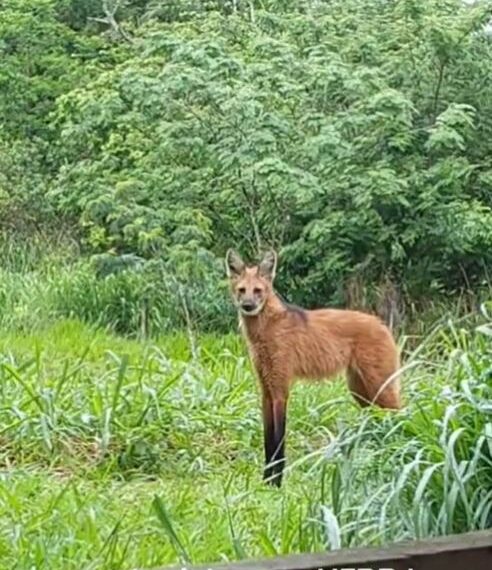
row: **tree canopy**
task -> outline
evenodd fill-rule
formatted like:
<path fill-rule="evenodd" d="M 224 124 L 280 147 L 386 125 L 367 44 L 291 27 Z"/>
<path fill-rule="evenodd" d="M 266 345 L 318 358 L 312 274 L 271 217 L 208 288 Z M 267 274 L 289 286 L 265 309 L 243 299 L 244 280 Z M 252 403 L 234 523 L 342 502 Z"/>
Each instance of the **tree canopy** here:
<path fill-rule="evenodd" d="M 353 279 L 370 288 L 390 279 L 410 299 L 482 285 L 492 258 L 492 39 L 485 26 L 492 14 L 491 2 L 464 3 L 458 0 L 349 0 L 259 1 L 47 0 L 11 0 L 0 7 L 0 222 L 5 231 L 31 232 L 40 227 L 57 229 L 62 221 L 83 242 L 85 254 L 97 256 L 109 272 L 131 258 L 145 264 L 159 260 L 179 279 L 220 278 L 222 256 L 230 244 L 253 257 L 266 247 L 277 247 L 281 256 L 281 288 L 309 307 L 343 300 Z"/>

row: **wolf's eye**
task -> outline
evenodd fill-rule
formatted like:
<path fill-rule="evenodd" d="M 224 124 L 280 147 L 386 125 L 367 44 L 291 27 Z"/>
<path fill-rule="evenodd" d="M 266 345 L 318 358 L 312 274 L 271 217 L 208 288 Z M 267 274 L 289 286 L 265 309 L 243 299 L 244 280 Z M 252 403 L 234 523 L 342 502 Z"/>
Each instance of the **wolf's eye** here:
<path fill-rule="evenodd" d="M 241 294 L 245 294 L 246 290 L 245 287 L 239 287 L 238 289 L 238 293 Z"/>
<path fill-rule="evenodd" d="M 257 287 L 253 289 L 253 291 L 255 295 L 260 295 L 262 293 L 262 289 Z"/>

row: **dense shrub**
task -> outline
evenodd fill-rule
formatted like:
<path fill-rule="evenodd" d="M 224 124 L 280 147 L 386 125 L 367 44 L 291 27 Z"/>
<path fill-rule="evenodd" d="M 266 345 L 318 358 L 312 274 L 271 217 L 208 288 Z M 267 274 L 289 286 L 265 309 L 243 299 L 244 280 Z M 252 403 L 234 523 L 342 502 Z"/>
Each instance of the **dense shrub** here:
<path fill-rule="evenodd" d="M 28 227 L 62 218 L 83 237 L 84 253 L 150 261 L 149 276 L 156 261 L 182 283 L 190 267 L 217 284 L 216 264 L 231 243 L 253 256 L 268 245 L 280 249 L 283 263 L 278 287 L 294 299 L 311 306 L 334 302 L 353 303 L 354 285 L 358 304 L 371 304 L 387 282 L 411 302 L 437 294 L 480 288 L 488 279 L 487 266 L 492 260 L 492 157 L 491 39 L 485 26 L 492 13 L 489 1 L 470 4 L 455 0 L 421 2 L 368 0 L 300 2 L 160 3 L 149 1 L 92 3 L 46 0 L 34 11 L 22 0 L 1 9 L 2 52 L 6 57 L 1 117 L 0 223 L 8 229 L 28 212 Z M 103 7 L 114 9 L 112 24 Z"/>
<path fill-rule="evenodd" d="M 120 256 L 114 259 L 110 256 L 96 257 L 90 262 L 86 260 L 72 261 L 78 255 L 74 244 L 61 239 L 53 243 L 42 238 L 23 246 L 17 242 L 0 242 L 0 255 L 2 259 L 0 270 L 0 326 L 9 329 L 30 331 L 34 328 L 41 328 L 59 319 L 68 318 L 96 324 L 126 335 L 156 336 L 175 329 L 188 329 L 190 333 L 231 330 L 235 326 L 236 318 L 229 299 L 221 269 L 213 259 L 208 262 L 209 268 L 204 274 L 190 270 L 183 276 L 170 271 L 161 261 L 142 264 L 131 258 L 125 266 Z"/>

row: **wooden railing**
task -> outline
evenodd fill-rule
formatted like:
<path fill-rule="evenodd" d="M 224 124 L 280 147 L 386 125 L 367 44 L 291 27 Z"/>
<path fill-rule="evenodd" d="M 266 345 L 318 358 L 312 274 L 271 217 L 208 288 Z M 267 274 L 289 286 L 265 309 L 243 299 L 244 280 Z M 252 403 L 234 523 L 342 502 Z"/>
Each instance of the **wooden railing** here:
<path fill-rule="evenodd" d="M 340 570 L 482 570 L 492 570 L 492 529 L 490 530 L 397 544 L 384 548 L 363 548 L 345 549 L 317 554 L 296 555 L 253 561 L 244 561 L 232 563 L 203 564 L 198 566 L 180 565 L 161 570 Z"/>

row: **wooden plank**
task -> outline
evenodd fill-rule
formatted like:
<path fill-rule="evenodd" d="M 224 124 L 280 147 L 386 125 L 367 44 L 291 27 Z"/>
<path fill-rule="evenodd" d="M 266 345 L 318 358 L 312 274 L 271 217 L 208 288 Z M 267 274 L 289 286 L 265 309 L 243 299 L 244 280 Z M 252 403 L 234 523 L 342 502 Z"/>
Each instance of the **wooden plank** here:
<path fill-rule="evenodd" d="M 482 531 L 418 541 L 414 541 L 392 545 L 384 548 L 363 548 L 345 549 L 317 554 L 296 555 L 260 560 L 244 561 L 233 563 L 214 563 L 195 566 L 178 566 L 163 568 L 159 570 L 307 570 L 430 570 L 492 570 L 492 530 Z"/>

